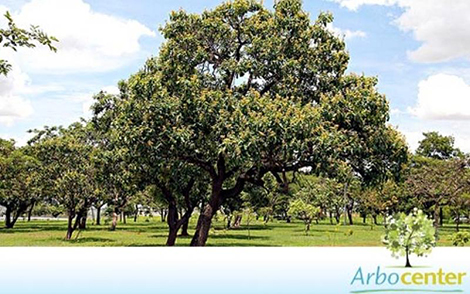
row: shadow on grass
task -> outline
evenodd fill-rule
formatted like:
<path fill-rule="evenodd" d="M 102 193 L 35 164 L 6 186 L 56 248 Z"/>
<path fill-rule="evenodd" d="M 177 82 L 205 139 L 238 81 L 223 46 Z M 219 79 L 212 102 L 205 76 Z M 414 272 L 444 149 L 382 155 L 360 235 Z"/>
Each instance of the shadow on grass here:
<path fill-rule="evenodd" d="M 280 225 L 270 224 L 266 225 L 260 224 L 262 225 L 250 225 L 249 228 L 252 231 L 263 231 L 277 229 L 284 229 L 289 227 L 289 224 Z M 248 227 L 245 225 L 241 225 L 241 226 L 237 228 L 233 228 L 227 229 L 225 226 L 215 225 L 212 227 L 217 231 L 246 231 Z"/>
<path fill-rule="evenodd" d="M 31 233 L 45 231 L 60 231 L 67 230 L 67 229 L 66 225 L 52 225 L 54 226 L 48 225 L 47 226 L 41 225 L 31 225 L 27 227 L 17 226 L 11 229 L 4 228 L 0 228 L 0 233 Z"/>
<path fill-rule="evenodd" d="M 322 234 L 328 233 L 335 234 L 337 233 L 342 234 L 345 232 L 340 230 L 335 231 L 337 230 L 326 229 L 316 228 L 312 226 L 310 229 L 309 234 L 311 235 L 317 233 Z M 292 230 L 292 232 L 299 233 L 303 233 L 305 236 L 305 229 L 294 229 L 296 230 Z"/>
<path fill-rule="evenodd" d="M 136 224 L 128 225 L 130 224 L 124 225 L 119 225 L 116 227 L 116 231 L 126 231 L 140 233 L 167 232 L 168 228 L 164 226 L 157 226 L 153 224 Z M 109 232 L 109 225 L 103 227 L 101 226 L 92 226 L 91 229 L 94 230 L 96 229 L 101 230 L 108 230 Z"/>
<path fill-rule="evenodd" d="M 72 244 L 91 243 L 101 242 L 104 243 L 111 243 L 116 242 L 115 240 L 107 238 L 93 237 L 80 237 L 77 239 L 71 239 L 73 240 L 66 241 L 62 238 L 58 238 L 55 240 L 58 240 L 66 242 Z"/>
<path fill-rule="evenodd" d="M 246 240 L 269 240 L 269 238 L 264 236 L 251 236 L 239 234 L 231 235 L 233 234 L 222 234 L 218 235 L 211 235 L 209 236 L 209 240 L 212 239 L 227 239 Z"/>
<path fill-rule="evenodd" d="M 4 228 L 0 228 L 0 234 L 7 233 L 32 233 L 54 231 L 67 231 L 67 223 L 59 224 L 44 223 L 42 224 L 29 224 L 27 225 L 23 224 L 19 225 L 14 228 L 10 229 Z M 167 228 L 154 225 L 155 224 L 141 223 L 135 224 L 118 224 L 118 225 L 115 231 L 126 231 L 140 233 L 162 232 L 167 231 Z M 83 231 L 91 232 L 110 231 L 110 225 L 89 225 Z"/>
<path fill-rule="evenodd" d="M 166 239 L 168 236 L 169 235 L 166 233 L 161 234 L 155 234 L 148 236 L 151 238 L 162 238 Z M 180 238 L 179 235 L 178 238 Z"/>
<path fill-rule="evenodd" d="M 270 244 L 258 243 L 235 243 L 237 244 L 229 243 L 224 243 L 210 244 L 210 243 L 206 245 L 208 247 L 281 247 Z M 210 242 L 210 238 L 209 241 Z"/>
<path fill-rule="evenodd" d="M 131 243 L 133 244 L 128 244 L 123 247 L 167 247 L 163 244 L 145 244 Z M 182 246 L 177 245 L 174 247 L 187 247 L 183 245 L 180 245 Z"/>

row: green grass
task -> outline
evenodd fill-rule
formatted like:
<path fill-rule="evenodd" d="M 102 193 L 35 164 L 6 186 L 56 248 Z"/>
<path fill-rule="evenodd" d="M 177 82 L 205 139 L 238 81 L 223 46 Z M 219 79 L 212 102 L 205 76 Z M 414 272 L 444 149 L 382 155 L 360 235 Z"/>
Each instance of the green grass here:
<path fill-rule="evenodd" d="M 382 246 L 380 239 L 384 232 L 383 226 L 372 226 L 368 224 L 362 224 L 358 218 L 354 226 L 346 226 L 330 225 L 328 221 L 317 224 L 312 224 L 311 231 L 306 236 L 302 222 L 287 223 L 283 221 L 276 221 L 265 224 L 260 221 L 253 221 L 250 225 L 250 231 L 244 223 L 240 229 L 225 230 L 223 219 L 219 217 L 211 230 L 207 246 Z M 117 231 L 108 231 L 108 225 L 97 226 L 89 224 L 87 229 L 80 232 L 78 237 L 71 241 L 65 241 L 66 221 L 34 221 L 30 222 L 18 221 L 14 229 L 0 229 L 0 246 L 164 246 L 167 233 L 167 225 L 161 222 L 158 217 L 150 218 L 141 217 L 135 224 L 131 219 L 125 224 L 119 223 Z M 446 225 L 440 230 L 439 246 L 451 246 L 450 236 L 455 232 L 454 226 Z M 177 246 L 187 246 L 190 241 L 190 237 L 178 237 Z M 193 233 L 196 217 L 191 220 L 190 234 Z M 463 226 L 461 230 L 469 230 L 469 226 Z"/>

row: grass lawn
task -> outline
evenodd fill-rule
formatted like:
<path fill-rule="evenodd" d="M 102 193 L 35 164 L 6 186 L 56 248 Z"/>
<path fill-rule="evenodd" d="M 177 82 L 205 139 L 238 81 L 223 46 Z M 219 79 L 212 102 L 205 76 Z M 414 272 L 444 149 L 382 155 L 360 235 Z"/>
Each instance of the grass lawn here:
<path fill-rule="evenodd" d="M 238 229 L 225 230 L 223 219 L 219 218 L 215 223 L 209 237 L 207 246 L 382 246 L 380 239 L 384 231 L 383 226 L 372 226 L 368 224 L 362 224 L 362 220 L 356 219 L 356 225 L 350 226 L 344 226 L 330 225 L 328 221 L 312 225 L 310 233 L 306 236 L 302 222 L 287 223 L 283 221 L 276 221 L 265 224 L 259 221 L 253 221 L 248 228 L 245 223 Z M 166 240 L 167 230 L 166 224 L 161 222 L 159 217 L 149 218 L 142 217 L 135 223 L 131 219 L 125 224 L 119 223 L 117 230 L 113 232 L 108 230 L 108 225 L 97 226 L 89 224 L 87 229 L 80 232 L 79 236 L 75 240 L 76 232 L 72 241 L 65 241 L 66 221 L 35 221 L 27 222 L 19 220 L 14 229 L 0 229 L 0 246 L 164 246 Z M 440 230 L 439 246 L 451 246 L 450 236 L 455 232 L 454 226 L 446 225 Z M 190 237 L 178 237 L 176 245 L 187 246 L 190 241 Z M 190 235 L 195 225 L 196 217 L 191 219 Z M 462 230 L 470 230 L 469 226 L 462 226 Z"/>

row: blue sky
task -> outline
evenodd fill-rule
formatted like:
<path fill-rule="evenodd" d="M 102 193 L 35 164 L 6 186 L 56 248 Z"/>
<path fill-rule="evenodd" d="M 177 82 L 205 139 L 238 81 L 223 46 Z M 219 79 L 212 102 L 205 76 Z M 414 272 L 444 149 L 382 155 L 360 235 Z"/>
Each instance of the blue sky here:
<path fill-rule="evenodd" d="M 141 67 L 146 58 L 157 54 L 163 39 L 158 31 L 172 10 L 181 9 L 197 12 L 216 6 L 221 1 L 159 0 L 136 0 L 132 1 L 116 0 L 0 0 L 0 12 L 10 10 L 20 25 L 37 24 L 61 40 L 58 46 L 59 52 L 54 54 L 42 48 L 31 50 L 20 50 L 17 54 L 1 49 L 0 56 L 12 61 L 15 70 L 6 78 L 0 78 L 0 137 L 16 139 L 20 144 L 28 139 L 27 130 L 48 125 L 66 125 L 90 114 L 88 110 L 93 94 L 103 89 L 111 92 L 116 91 L 115 86 L 120 79 L 124 79 Z M 315 0 L 304 2 L 304 8 L 314 20 L 320 11 L 332 11 L 335 17 L 332 30 L 345 37 L 351 57 L 349 71 L 379 77 L 379 90 L 389 98 L 391 106 L 391 123 L 399 128 L 413 149 L 422 137 L 421 132 L 435 130 L 447 135 L 456 136 L 456 145 L 466 151 L 470 151 L 470 130 L 467 122 L 470 118 L 470 17 L 470 0 Z M 266 6 L 272 7 L 274 1 L 264 1 Z"/>

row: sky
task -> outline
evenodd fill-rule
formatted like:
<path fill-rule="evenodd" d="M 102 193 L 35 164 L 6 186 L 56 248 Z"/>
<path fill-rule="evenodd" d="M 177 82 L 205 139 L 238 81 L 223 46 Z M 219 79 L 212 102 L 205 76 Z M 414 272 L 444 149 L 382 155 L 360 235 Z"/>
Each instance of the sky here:
<path fill-rule="evenodd" d="M 59 39 L 58 53 L 52 53 L 45 48 L 21 49 L 17 52 L 0 48 L 0 59 L 8 59 L 14 67 L 7 77 L 0 77 L 0 138 L 14 138 L 20 145 L 25 143 L 30 135 L 26 131 L 47 125 L 67 125 L 82 118 L 89 118 L 93 95 L 102 90 L 112 93 L 117 91 L 117 82 L 128 77 L 142 66 L 147 58 L 157 55 L 163 39 L 158 29 L 164 24 L 172 10 L 182 9 L 192 12 L 198 12 L 215 7 L 221 0 L 200 1 L 179 0 L 0 0 L 0 14 L 9 10 L 20 27 L 39 25 L 43 30 Z M 438 131 L 442 134 L 455 136 L 457 148 L 470 152 L 470 49 L 470 0 L 304 0 L 304 9 L 309 12 L 313 22 L 321 11 L 331 11 L 336 19 L 330 29 L 345 39 L 350 56 L 349 71 L 379 78 L 378 90 L 389 98 L 391 110 L 391 123 L 403 133 L 412 149 L 416 148 L 423 132 Z M 264 5 L 273 7 L 273 1 L 265 0 Z M 6 27 L 5 19 L 0 19 L 0 27 Z"/>

